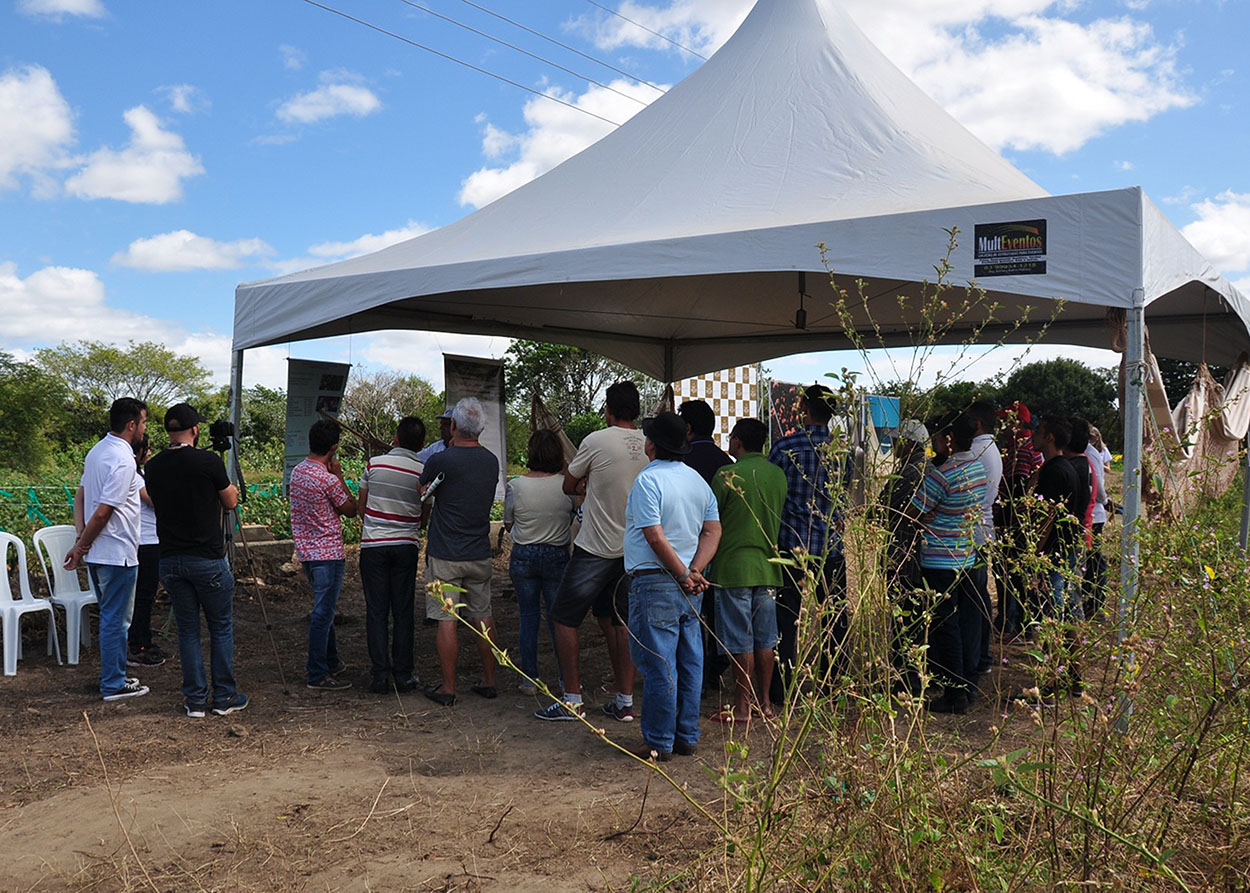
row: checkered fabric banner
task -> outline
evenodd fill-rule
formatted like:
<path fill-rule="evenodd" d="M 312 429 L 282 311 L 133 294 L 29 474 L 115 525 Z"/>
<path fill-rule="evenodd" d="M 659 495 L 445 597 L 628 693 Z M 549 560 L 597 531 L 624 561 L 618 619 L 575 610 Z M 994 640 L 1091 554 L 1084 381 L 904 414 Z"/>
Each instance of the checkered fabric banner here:
<path fill-rule="evenodd" d="M 739 418 L 759 418 L 758 384 L 759 380 L 759 365 L 748 365 L 735 367 L 676 382 L 672 385 L 677 407 L 685 400 L 705 400 L 712 408 L 718 421 L 713 437 L 724 450 L 728 448 L 729 433 Z"/>

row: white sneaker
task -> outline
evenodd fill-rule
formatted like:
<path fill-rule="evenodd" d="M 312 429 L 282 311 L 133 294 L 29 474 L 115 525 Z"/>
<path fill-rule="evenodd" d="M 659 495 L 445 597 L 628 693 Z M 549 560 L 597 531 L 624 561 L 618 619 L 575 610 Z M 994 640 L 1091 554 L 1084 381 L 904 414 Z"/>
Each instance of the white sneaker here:
<path fill-rule="evenodd" d="M 127 680 L 122 689 L 111 694 L 106 694 L 102 696 L 104 701 L 115 701 L 129 698 L 142 696 L 148 694 L 150 690 L 147 686 L 139 684 L 137 680 Z"/>

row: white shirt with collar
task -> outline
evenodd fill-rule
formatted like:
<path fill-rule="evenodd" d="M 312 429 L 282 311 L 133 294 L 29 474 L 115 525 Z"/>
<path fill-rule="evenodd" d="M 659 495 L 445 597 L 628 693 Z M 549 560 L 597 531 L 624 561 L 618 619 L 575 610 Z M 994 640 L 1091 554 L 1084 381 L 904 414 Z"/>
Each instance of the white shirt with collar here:
<path fill-rule="evenodd" d="M 992 435 L 983 433 L 973 439 L 970 451 L 983 466 L 986 477 L 986 490 L 982 505 L 982 513 L 981 518 L 974 531 L 975 544 L 979 547 L 994 539 L 993 510 L 1003 473 L 1002 457 Z"/>
<path fill-rule="evenodd" d="M 122 437 L 109 433 L 92 447 L 86 458 L 81 482 L 83 489 L 83 518 L 86 523 L 101 504 L 112 506 L 114 510 L 107 523 L 92 543 L 85 557 L 86 563 L 117 566 L 133 566 L 137 564 L 137 553 L 140 530 L 140 493 L 143 483 L 138 474 L 133 446 Z"/>

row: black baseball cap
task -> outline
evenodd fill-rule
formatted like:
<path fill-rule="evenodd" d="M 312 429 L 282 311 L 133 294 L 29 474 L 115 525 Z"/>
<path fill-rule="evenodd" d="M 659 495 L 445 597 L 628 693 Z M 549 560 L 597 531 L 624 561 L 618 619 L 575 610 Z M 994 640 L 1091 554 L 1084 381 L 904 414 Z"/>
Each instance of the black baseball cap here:
<path fill-rule="evenodd" d="M 182 402 L 170 407 L 165 414 L 164 423 L 165 431 L 174 432 L 186 431 L 206 421 L 195 408 L 188 403 Z"/>

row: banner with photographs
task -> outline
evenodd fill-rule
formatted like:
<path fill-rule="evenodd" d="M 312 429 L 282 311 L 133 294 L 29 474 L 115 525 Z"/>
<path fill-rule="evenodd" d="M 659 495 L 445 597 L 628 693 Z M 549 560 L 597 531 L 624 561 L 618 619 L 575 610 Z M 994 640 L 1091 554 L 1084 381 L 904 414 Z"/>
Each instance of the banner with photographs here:
<path fill-rule="evenodd" d="M 803 427 L 804 417 L 800 404 L 805 385 L 773 380 L 769 384 L 769 418 L 770 442 L 774 443 L 783 437 Z"/>
<path fill-rule="evenodd" d="M 480 400 L 485 412 L 485 426 L 480 437 L 481 444 L 495 454 L 499 462 L 500 472 L 496 490 L 496 499 L 503 499 L 507 469 L 506 426 L 503 361 L 444 354 L 445 395 L 447 407 L 453 407 L 462 398 L 472 396 Z"/>
<path fill-rule="evenodd" d="M 323 417 L 338 418 L 350 368 L 349 364 L 293 359 L 288 359 L 288 368 L 283 493 L 287 493 L 291 472 L 309 453 L 308 432 L 314 422 Z"/>

